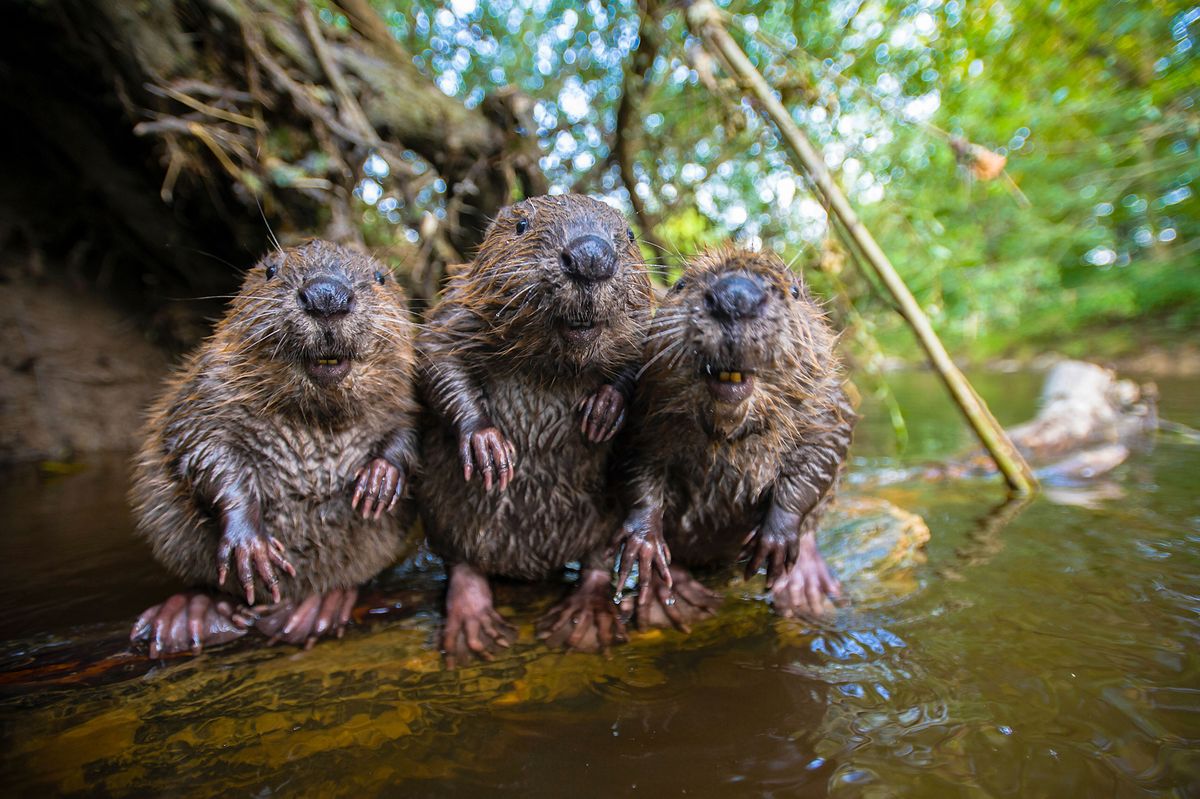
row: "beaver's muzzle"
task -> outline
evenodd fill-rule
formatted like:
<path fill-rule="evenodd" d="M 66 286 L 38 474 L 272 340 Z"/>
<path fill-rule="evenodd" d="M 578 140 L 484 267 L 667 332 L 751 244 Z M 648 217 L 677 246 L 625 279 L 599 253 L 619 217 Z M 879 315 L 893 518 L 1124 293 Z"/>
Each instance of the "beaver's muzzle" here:
<path fill-rule="evenodd" d="M 352 310 L 355 298 L 353 288 L 341 279 L 330 276 L 322 276 L 308 280 L 297 292 L 297 302 L 304 312 L 318 321 L 327 322 L 344 317 Z"/>

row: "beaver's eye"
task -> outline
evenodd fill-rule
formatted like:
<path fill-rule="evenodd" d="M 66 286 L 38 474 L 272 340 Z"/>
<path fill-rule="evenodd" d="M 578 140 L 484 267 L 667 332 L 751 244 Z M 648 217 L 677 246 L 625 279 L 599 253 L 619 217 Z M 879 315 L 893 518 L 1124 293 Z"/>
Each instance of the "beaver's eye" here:
<path fill-rule="evenodd" d="M 267 267 L 265 271 L 265 275 L 268 280 L 273 278 L 277 274 L 278 268 L 277 266 L 272 264 Z"/>
<path fill-rule="evenodd" d="M 672 291 L 679 291 L 685 286 L 686 282 L 685 278 L 681 277 L 673 284 Z"/>
<path fill-rule="evenodd" d="M 517 221 L 515 227 L 516 232 L 518 235 L 523 234 L 527 231 L 529 227 L 529 223 L 527 219 L 522 218 Z"/>
<path fill-rule="evenodd" d="M 636 243 L 636 236 L 632 228 L 627 228 L 627 234 L 628 238 L 631 243 Z"/>
<path fill-rule="evenodd" d="M 800 287 L 798 283 L 793 283 L 790 290 L 791 296 L 795 299 L 799 299 L 800 295 Z"/>
<path fill-rule="evenodd" d="M 375 281 L 381 286 L 385 284 L 385 276 L 381 271 L 376 271 L 374 274 Z"/>

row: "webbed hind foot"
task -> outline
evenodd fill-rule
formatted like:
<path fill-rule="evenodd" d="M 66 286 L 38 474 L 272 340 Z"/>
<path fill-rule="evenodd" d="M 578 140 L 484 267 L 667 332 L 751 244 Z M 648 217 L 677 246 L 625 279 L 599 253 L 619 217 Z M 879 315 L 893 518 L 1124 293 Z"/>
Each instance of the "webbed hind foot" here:
<path fill-rule="evenodd" d="M 715 614 L 723 599 L 721 595 L 709 589 L 698 581 L 681 565 L 674 563 L 669 567 L 673 583 L 668 584 L 658 573 L 652 573 L 648 582 L 641 585 L 636 600 L 635 611 L 636 623 L 639 630 L 672 627 L 689 634 L 692 625 Z"/>
<path fill-rule="evenodd" d="M 475 658 L 490 661 L 500 649 L 508 647 L 517 637 L 516 630 L 494 609 L 491 589 L 486 576 L 468 564 L 460 563 L 450 567 L 446 607 L 446 615 L 441 644 L 447 668 L 453 669 L 467 664 Z"/>
<path fill-rule="evenodd" d="M 611 573 L 600 569 L 590 569 L 584 571 L 577 586 L 568 597 L 551 609 L 538 623 L 538 637 L 552 646 L 588 652 L 605 652 L 615 644 L 625 642 L 627 637 L 619 606 L 614 602 Z"/>
<path fill-rule="evenodd" d="M 815 534 L 807 533 L 799 539 L 799 555 L 795 564 L 777 581 L 770 588 L 774 611 L 785 618 L 800 616 L 819 617 L 827 610 L 827 598 L 837 601 L 841 596 L 841 584 L 833 575 L 817 546 Z"/>
<path fill-rule="evenodd" d="M 255 623 L 255 627 L 269 638 L 268 645 L 282 642 L 310 649 L 323 636 L 331 635 L 341 638 L 351 618 L 351 614 L 358 595 L 357 587 L 312 594 L 298 603 L 290 601 L 271 606 L 255 608 L 260 614 Z"/>
<path fill-rule="evenodd" d="M 241 637 L 246 634 L 253 620 L 239 612 L 229 600 L 217 599 L 202 591 L 174 594 L 161 604 L 153 606 L 141 614 L 131 629 L 130 638 L 132 642 L 146 641 L 149 645 L 149 656 L 153 658 L 186 652 L 199 655 L 204 647 L 220 645 Z"/>

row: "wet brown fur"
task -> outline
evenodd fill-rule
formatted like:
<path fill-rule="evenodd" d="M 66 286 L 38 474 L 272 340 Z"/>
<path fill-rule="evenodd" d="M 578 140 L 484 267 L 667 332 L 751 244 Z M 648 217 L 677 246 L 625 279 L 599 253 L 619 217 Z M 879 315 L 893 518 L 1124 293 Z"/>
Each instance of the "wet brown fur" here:
<path fill-rule="evenodd" d="M 746 535 L 762 523 L 772 503 L 803 518 L 798 534 L 814 530 L 832 494 L 848 448 L 855 416 L 843 391 L 833 332 L 800 279 L 773 252 L 754 253 L 726 247 L 711 250 L 691 260 L 681 279 L 661 303 L 647 337 L 645 370 L 638 382 L 638 397 L 631 427 L 636 463 L 633 467 L 634 506 L 662 506 L 664 535 L 674 561 L 688 566 L 727 564 L 735 559 Z M 705 291 L 719 279 L 732 272 L 756 277 L 765 285 L 769 298 L 760 317 L 731 330 L 705 312 Z M 715 401 L 705 382 L 711 371 L 754 370 L 755 390 L 737 407 Z"/>
<path fill-rule="evenodd" d="M 624 218 L 609 206 L 584 196 L 565 195 L 532 198 L 502 210 L 489 229 L 474 262 L 454 277 L 419 340 L 424 391 L 432 409 L 422 426 L 423 474 L 418 489 L 422 516 L 432 547 L 450 562 L 467 562 L 484 573 L 528 579 L 542 578 L 571 561 L 596 556 L 620 521 L 616 503 L 609 500 L 607 474 L 612 442 L 590 443 L 580 434 L 577 402 L 608 382 L 630 394 L 652 299 L 648 276 Z M 516 447 L 515 477 L 505 491 L 485 491 L 479 479 L 464 483 L 458 445 L 460 433 L 486 418 Z M 588 286 L 575 285 L 562 271 L 558 254 L 573 236 L 596 234 L 612 243 L 621 267 L 607 282 Z M 598 339 L 585 345 L 569 343 L 560 333 L 563 323 L 595 320 L 605 325 Z M 516 232 L 519 219 L 529 224 L 526 233 Z"/>
<path fill-rule="evenodd" d="M 142 449 L 135 463 L 131 495 L 140 534 L 150 543 L 157 559 L 190 585 L 217 588 L 217 548 L 221 532 L 214 508 L 224 491 L 244 487 L 261 506 L 263 532 L 281 541 L 297 575 L 280 574 L 282 599 L 298 600 L 309 594 L 356 586 L 388 566 L 402 551 L 406 535 L 398 512 L 367 520 L 351 510 L 351 492 L 356 472 L 373 458 L 385 456 L 411 474 L 414 463 L 416 406 L 413 387 L 414 333 L 403 291 L 384 267 L 369 257 L 320 240 L 271 254 L 249 271 L 239 292 L 209 339 L 184 362 L 150 410 Z M 355 306 L 330 334 L 316 325 L 296 304 L 296 290 L 307 278 L 332 272 L 340 274 L 355 290 Z M 320 386 L 305 373 L 306 360 L 333 355 L 352 360 L 351 372 L 335 386 Z M 223 589 L 232 595 L 241 595 L 236 574 L 230 574 Z M 257 595 L 270 598 L 266 585 L 256 577 Z M 279 271 L 267 278 L 268 266 Z"/>

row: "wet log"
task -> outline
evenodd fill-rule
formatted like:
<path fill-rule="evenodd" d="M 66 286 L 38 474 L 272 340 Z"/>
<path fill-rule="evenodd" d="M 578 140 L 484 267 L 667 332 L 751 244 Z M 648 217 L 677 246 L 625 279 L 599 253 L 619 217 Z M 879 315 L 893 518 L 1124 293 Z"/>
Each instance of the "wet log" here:
<path fill-rule="evenodd" d="M 1131 380 L 1119 378 L 1114 371 L 1089 362 L 1066 360 L 1055 364 L 1047 375 L 1040 395 L 1038 412 L 1034 418 L 1009 430 L 1009 437 L 1035 469 L 1040 480 L 1052 482 L 1087 480 L 1109 472 L 1125 461 L 1138 443 L 1145 440 L 1158 428 L 1157 389 L 1153 383 L 1139 384 Z M 994 474 L 994 468 L 984 453 L 976 452 L 944 464 L 931 465 L 917 471 L 926 479 L 961 478 Z M 904 479 L 917 475 L 909 471 Z"/>
<path fill-rule="evenodd" d="M 1040 397 L 1039 410 L 1035 418 L 1010 430 L 1010 436 L 1028 457 L 1040 463 L 1045 463 L 1092 446 L 1127 443 L 1153 432 L 1157 425 L 1157 390 L 1153 383 L 1141 384 L 1118 377 L 1114 371 L 1088 362 L 1069 360 L 1056 364 L 1047 375 Z"/>
<path fill-rule="evenodd" d="M 850 608 L 866 608 L 881 600 L 890 600 L 915 590 L 915 571 L 924 561 L 924 546 L 931 536 L 922 518 L 882 499 L 851 494 L 839 498 L 818 532 L 822 550 L 833 571 L 841 577 Z M 56 687 L 95 687 L 143 676 L 169 663 L 176 665 L 194 660 L 190 655 L 153 661 L 132 650 L 127 640 L 129 619 L 116 624 L 83 628 L 70 637 L 44 636 L 0 644 L 0 696 L 14 696 Z M 353 615 L 356 625 L 378 633 L 376 626 L 406 619 L 432 636 L 441 621 L 435 613 L 440 607 L 444 586 L 440 578 L 416 572 L 408 562 L 363 591 Z M 554 599 L 542 584 L 498 584 L 497 603 L 517 609 L 517 618 L 532 630 L 533 621 Z M 761 576 L 746 583 L 732 570 L 705 580 L 734 603 L 733 613 L 758 612 L 767 608 L 759 599 L 766 595 Z M 261 649 L 262 640 L 249 637 L 203 655 L 201 661 L 216 660 L 232 663 L 294 654 L 294 648 Z M 634 646 L 662 639 L 663 632 L 635 635 Z M 410 656 L 439 660 L 433 646 L 424 646 Z M 337 649 L 341 643 L 332 643 L 318 649 Z"/>
<path fill-rule="evenodd" d="M 914 590 L 928 530 L 921 519 L 882 500 L 850 497 L 840 501 L 820 533 L 830 565 L 841 575 L 853 604 L 818 624 L 775 617 L 761 598 L 761 578 L 748 584 L 730 575 L 712 583 L 727 596 L 721 612 L 686 636 L 673 630 L 636 633 L 609 657 L 558 653 L 534 641 L 533 622 L 558 595 L 541 587 L 501 587 L 497 598 L 521 629 L 521 641 L 495 660 L 451 672 L 443 669 L 434 644 L 442 585 L 429 574 L 406 573 L 407 588 L 384 585 L 355 613 L 358 623 L 343 640 L 321 644 L 310 651 L 236 644 L 199 656 L 152 662 L 127 650 L 124 624 L 78 631 L 74 637 L 8 642 L 0 651 L 0 774 L 13 792 L 129 794 L 186 792 L 201 783 L 209 794 L 243 793 L 286 765 L 280 758 L 317 757 L 328 763 L 326 786 L 306 785 L 306 792 L 344 794 L 364 780 L 378 782 L 380 776 L 361 772 L 362 755 L 386 745 L 397 746 L 396 768 L 411 776 L 437 776 L 440 765 L 422 754 L 454 729 L 454 718 L 571 698 L 606 684 L 666 685 L 670 657 L 768 634 L 793 647 L 832 634 L 864 612 Z"/>

